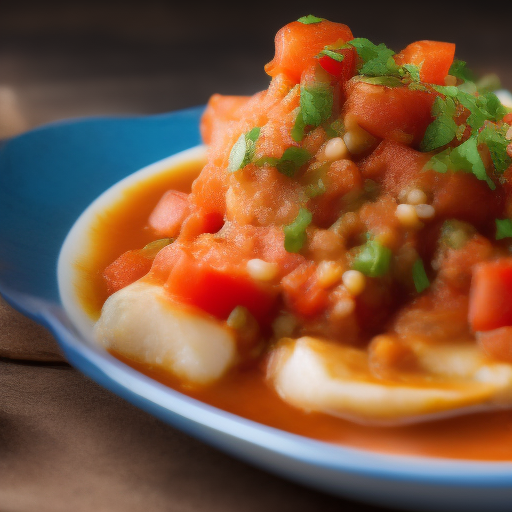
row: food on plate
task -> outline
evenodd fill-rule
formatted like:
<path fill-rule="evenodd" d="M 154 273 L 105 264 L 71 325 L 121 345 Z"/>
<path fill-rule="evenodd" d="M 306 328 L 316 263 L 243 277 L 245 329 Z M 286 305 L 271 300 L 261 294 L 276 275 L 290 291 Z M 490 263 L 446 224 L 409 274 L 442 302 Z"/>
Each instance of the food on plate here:
<path fill-rule="evenodd" d="M 512 111 L 456 57 L 454 43 L 416 40 L 397 53 L 386 46 L 353 35 L 349 27 L 310 15 L 288 24 L 277 32 L 275 57 L 264 67 L 271 80 L 269 88 L 250 97 L 212 95 L 201 119 L 201 133 L 207 148 L 207 161 L 189 191 L 163 189 L 143 227 L 153 241 L 121 253 L 102 270 L 108 296 L 95 327 L 96 338 L 103 346 L 126 359 L 161 369 L 191 389 L 216 385 L 235 371 L 251 373 L 290 406 L 370 425 L 394 425 L 478 411 L 512 407 Z"/>

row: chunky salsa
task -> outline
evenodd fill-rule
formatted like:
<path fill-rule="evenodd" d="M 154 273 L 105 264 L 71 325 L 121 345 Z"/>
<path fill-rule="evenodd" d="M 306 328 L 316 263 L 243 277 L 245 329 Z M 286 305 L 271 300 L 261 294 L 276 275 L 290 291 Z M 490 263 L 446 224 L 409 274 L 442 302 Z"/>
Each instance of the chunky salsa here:
<path fill-rule="evenodd" d="M 456 59 L 454 43 L 418 40 L 397 53 L 385 45 L 354 37 L 348 26 L 308 15 L 278 31 L 274 59 L 264 67 L 271 80 L 269 88 L 250 97 L 212 95 L 201 121 L 201 133 L 207 148 L 207 161 L 189 190 L 165 189 L 144 219 L 145 246 L 133 246 L 103 268 L 103 285 L 108 296 L 95 330 L 99 342 L 129 361 L 149 365 L 192 389 L 203 390 L 228 383 L 235 372 L 245 372 L 279 398 L 271 403 L 370 425 L 394 425 L 512 406 L 512 113 L 486 85 L 475 78 L 464 62 Z"/>

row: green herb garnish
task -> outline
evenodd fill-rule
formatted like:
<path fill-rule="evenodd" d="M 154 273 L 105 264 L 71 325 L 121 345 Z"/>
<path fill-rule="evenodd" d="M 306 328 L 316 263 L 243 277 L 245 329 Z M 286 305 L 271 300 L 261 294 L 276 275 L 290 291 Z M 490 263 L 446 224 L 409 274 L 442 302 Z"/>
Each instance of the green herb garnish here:
<path fill-rule="evenodd" d="M 308 15 L 298 19 L 297 21 L 306 25 L 311 24 L 319 23 L 325 19 L 321 18 L 320 18 L 313 15 Z"/>
<path fill-rule="evenodd" d="M 253 160 L 255 152 L 255 145 L 260 133 L 260 127 L 255 127 L 248 132 L 240 136 L 233 146 L 230 153 L 228 163 L 228 172 L 234 172 L 244 167 Z"/>
<path fill-rule="evenodd" d="M 382 43 L 377 45 L 365 38 L 355 38 L 348 43 L 355 48 L 359 56 L 362 60 L 362 64 L 359 70 L 360 74 L 368 76 L 379 76 L 390 75 L 399 76 L 398 67 L 393 58 L 395 52 Z"/>
<path fill-rule="evenodd" d="M 454 148 L 448 148 L 432 157 L 424 168 L 439 172 L 456 171 L 470 172 L 479 179 L 487 182 L 491 189 L 495 190 L 495 184 L 488 176 L 484 164 L 478 150 L 479 144 L 485 144 L 489 150 L 496 172 L 503 173 L 512 162 L 506 150 L 508 142 L 505 136 L 506 131 L 505 126 L 501 129 L 487 123 L 499 121 L 508 112 L 497 96 L 491 92 L 475 95 L 454 86 L 432 86 L 445 97 L 436 97 L 432 110 L 432 114 L 436 119 L 427 127 L 424 137 L 420 145 L 422 151 L 431 151 L 441 148 L 452 141 L 455 137 L 460 141 L 468 126 L 471 131 L 470 137 L 460 145 Z M 459 105 L 471 112 L 464 124 L 457 124 L 456 119 L 460 113 Z"/>
<path fill-rule="evenodd" d="M 489 150 L 496 172 L 503 173 L 512 163 L 512 159 L 507 152 L 507 146 L 511 143 L 506 137 L 507 130 L 510 128 L 508 124 L 503 124 L 503 126 L 499 128 L 495 125 L 488 123 L 478 135 L 478 142 L 486 144 Z"/>
<path fill-rule="evenodd" d="M 299 253 L 307 240 L 306 229 L 312 221 L 312 214 L 305 208 L 300 208 L 297 216 L 291 224 L 283 226 L 283 230 L 285 235 L 284 246 L 286 251 L 292 253 Z"/>
<path fill-rule="evenodd" d="M 300 168 L 311 159 L 311 154 L 306 149 L 299 147 L 291 146 L 285 150 L 281 158 L 263 157 L 256 161 L 256 165 L 261 166 L 267 164 L 277 168 L 280 173 L 292 178 Z"/>
<path fill-rule="evenodd" d="M 382 245 L 375 240 L 368 240 L 364 245 L 360 246 L 352 262 L 351 268 L 357 270 L 370 277 L 379 277 L 384 275 L 388 272 L 391 260 L 392 253 L 390 249 Z"/>
<path fill-rule="evenodd" d="M 316 182 L 308 185 L 305 189 L 305 193 L 308 198 L 314 198 L 325 193 L 326 191 L 327 190 L 323 180 L 320 177 Z"/>
<path fill-rule="evenodd" d="M 397 77 L 393 76 L 370 76 L 358 75 L 355 80 L 374 85 L 380 85 L 388 87 L 399 87 L 404 85 L 401 79 Z"/>
<path fill-rule="evenodd" d="M 419 294 L 430 286 L 430 282 L 427 276 L 424 266 L 423 262 L 419 257 L 413 265 L 412 272 L 413 279 L 416 290 Z"/>
<path fill-rule="evenodd" d="M 478 179 L 486 182 L 493 191 L 497 187 L 489 177 L 486 172 L 485 166 L 478 150 L 478 143 L 476 137 L 471 137 L 462 144 L 454 148 L 449 148 L 434 156 L 425 165 L 424 169 L 431 169 L 437 172 L 445 173 L 449 170 L 454 171 L 461 171 L 474 174 Z"/>
<path fill-rule="evenodd" d="M 500 240 L 506 238 L 512 238 L 512 220 L 507 218 L 505 219 L 495 219 L 496 227 L 496 240 Z"/>
<path fill-rule="evenodd" d="M 458 127 L 454 119 L 456 111 L 456 105 L 454 99 L 448 96 L 444 98 L 438 96 L 435 100 L 432 109 L 432 115 L 436 118 L 427 128 L 425 132 L 424 137 L 420 145 L 420 150 L 428 152 L 444 146 L 453 140 L 457 133 Z"/>
<path fill-rule="evenodd" d="M 344 60 L 345 56 L 342 54 L 337 52 L 331 48 L 327 47 L 326 47 L 317 55 L 317 59 L 323 56 L 327 56 L 334 60 L 338 62 L 342 62 Z"/>
<path fill-rule="evenodd" d="M 475 77 L 471 70 L 467 67 L 467 63 L 465 61 L 454 59 L 454 60 L 449 70 L 448 74 L 456 77 L 464 82 L 474 82 Z"/>
<path fill-rule="evenodd" d="M 332 116 L 333 100 L 333 88 L 326 84 L 315 84 L 312 86 L 302 86 L 300 96 L 300 106 L 295 123 L 291 133 L 292 137 L 296 142 L 300 142 L 304 135 L 304 131 L 307 126 L 318 127 Z"/>

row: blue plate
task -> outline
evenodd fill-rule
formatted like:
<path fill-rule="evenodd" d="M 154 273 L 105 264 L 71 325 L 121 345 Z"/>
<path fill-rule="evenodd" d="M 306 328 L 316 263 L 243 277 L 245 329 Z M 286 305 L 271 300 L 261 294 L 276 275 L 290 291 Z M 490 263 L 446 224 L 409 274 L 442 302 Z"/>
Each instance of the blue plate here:
<path fill-rule="evenodd" d="M 203 108 L 196 108 L 163 115 L 146 117 L 85 119 L 48 125 L 7 141 L 0 146 L 0 292 L 11 305 L 50 329 L 70 363 L 98 383 L 139 407 L 182 430 L 248 462 L 295 481 L 334 494 L 389 507 L 419 510 L 512 511 L 512 464 L 446 460 L 436 458 L 395 456 L 331 445 L 278 430 L 244 419 L 189 398 L 143 375 L 114 358 L 82 337 L 63 309 L 58 293 L 56 269 L 59 252 L 66 235 L 81 212 L 107 188 L 140 168 L 200 143 L 198 125 Z"/>

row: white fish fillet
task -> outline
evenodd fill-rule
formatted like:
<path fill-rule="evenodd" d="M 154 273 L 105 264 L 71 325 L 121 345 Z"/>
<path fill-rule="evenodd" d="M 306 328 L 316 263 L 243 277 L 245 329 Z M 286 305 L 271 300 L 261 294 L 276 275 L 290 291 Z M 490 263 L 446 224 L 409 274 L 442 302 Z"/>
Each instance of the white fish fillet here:
<path fill-rule="evenodd" d="M 296 340 L 284 339 L 278 343 L 269 362 L 267 375 L 282 399 L 294 406 L 309 411 L 317 411 L 345 418 L 364 424 L 393 424 L 414 422 L 436 417 L 455 415 L 473 410 L 497 408 L 512 406 L 512 365 L 487 361 L 476 345 L 460 344 L 437 346 L 416 343 L 411 345 L 422 370 L 416 374 L 398 374 L 396 380 L 382 380 L 374 376 L 369 369 L 367 351 L 311 337 L 303 337 Z"/>
<path fill-rule="evenodd" d="M 165 295 L 163 288 L 140 280 L 111 295 L 103 306 L 101 315 L 93 330 L 97 341 L 106 348 L 117 352 L 132 360 L 158 366 L 172 373 L 183 381 L 195 384 L 207 384 L 221 377 L 236 360 L 236 342 L 232 331 L 222 322 L 207 316 L 202 316 L 173 304 Z"/>

